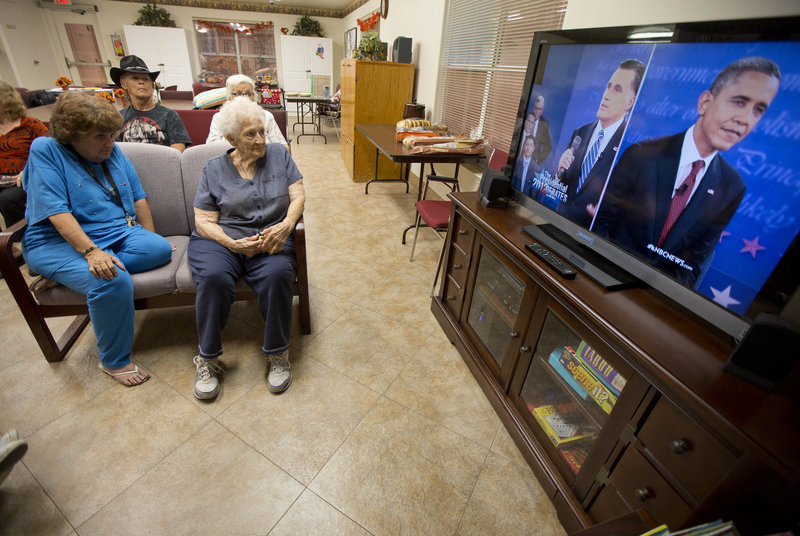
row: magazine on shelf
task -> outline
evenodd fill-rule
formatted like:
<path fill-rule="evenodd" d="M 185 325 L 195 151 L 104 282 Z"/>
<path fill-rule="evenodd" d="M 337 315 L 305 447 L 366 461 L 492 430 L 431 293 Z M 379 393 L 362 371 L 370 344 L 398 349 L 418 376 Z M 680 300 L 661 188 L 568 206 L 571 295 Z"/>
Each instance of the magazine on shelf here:
<path fill-rule="evenodd" d="M 586 367 L 582 365 L 580 360 L 574 352 L 563 351 L 559 359 L 561 364 L 586 391 L 591 399 L 606 413 L 610 413 L 616 402 L 616 398 L 604 384 Z M 570 346 L 564 348 L 571 350 Z"/>
<path fill-rule="evenodd" d="M 604 359 L 590 346 L 585 341 L 581 341 L 576 352 L 577 356 L 581 361 L 609 390 L 615 397 L 619 396 L 626 383 L 626 379 L 622 376 Z"/>
<path fill-rule="evenodd" d="M 567 443 L 594 436 L 594 432 L 591 428 L 570 422 L 561 415 L 555 407 L 551 405 L 537 407 L 533 409 L 532 413 L 537 422 L 553 443 L 557 446 Z"/>

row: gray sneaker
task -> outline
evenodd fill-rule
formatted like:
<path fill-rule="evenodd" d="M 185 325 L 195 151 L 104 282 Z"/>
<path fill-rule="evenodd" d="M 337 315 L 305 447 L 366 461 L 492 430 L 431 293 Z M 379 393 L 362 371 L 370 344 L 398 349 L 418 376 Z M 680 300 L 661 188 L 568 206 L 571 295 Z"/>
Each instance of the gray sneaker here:
<path fill-rule="evenodd" d="M 268 379 L 268 387 L 271 392 L 277 394 L 286 391 L 289 387 L 292 381 L 291 367 L 288 356 L 288 349 L 276 354 L 271 354 L 266 356 L 270 364 Z"/>
<path fill-rule="evenodd" d="M 194 386 L 194 394 L 197 399 L 213 399 L 218 395 L 219 389 L 219 382 L 216 375 L 223 371 L 216 358 L 212 359 L 206 359 L 198 355 L 192 359 L 197 368 L 196 379 Z"/>
<path fill-rule="evenodd" d="M 0 437 L 0 482 L 1 484 L 10 473 L 14 465 L 22 459 L 28 448 L 27 442 L 19 437 L 18 433 L 15 429 L 11 429 Z"/>

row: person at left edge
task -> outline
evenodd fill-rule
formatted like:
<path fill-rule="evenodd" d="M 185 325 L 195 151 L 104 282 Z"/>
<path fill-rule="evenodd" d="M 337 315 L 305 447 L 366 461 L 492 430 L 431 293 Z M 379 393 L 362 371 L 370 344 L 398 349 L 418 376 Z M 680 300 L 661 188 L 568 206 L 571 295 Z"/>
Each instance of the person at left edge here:
<path fill-rule="evenodd" d="M 85 295 L 100 354 L 100 368 L 125 386 L 139 385 L 149 379 L 149 374 L 131 361 L 134 324 L 133 284 L 130 274 L 150 270 L 169 262 L 173 248 L 166 239 L 156 234 L 151 213 L 135 169 L 113 141 L 124 120 L 111 103 L 82 92 L 68 92 L 58 97 L 51 119 L 51 136 L 34 139 L 22 179 L 28 198 L 25 216 L 28 222 L 22 243 L 24 256 L 30 268 L 49 279 Z"/>
<path fill-rule="evenodd" d="M 151 72 L 143 60 L 135 55 L 129 55 L 121 59 L 119 68 L 114 67 L 110 69 L 110 75 L 114 83 L 124 89 L 131 104 L 121 111 L 124 123 L 116 141 L 160 144 L 172 147 L 182 152 L 191 144 L 191 139 L 177 112 L 154 102 L 154 83 L 160 71 Z"/>

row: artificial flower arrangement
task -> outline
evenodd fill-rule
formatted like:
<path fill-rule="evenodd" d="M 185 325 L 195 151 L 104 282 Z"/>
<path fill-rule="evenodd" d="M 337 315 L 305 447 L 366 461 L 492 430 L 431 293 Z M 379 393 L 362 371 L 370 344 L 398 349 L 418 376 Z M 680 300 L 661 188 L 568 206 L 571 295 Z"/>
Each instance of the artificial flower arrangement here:
<path fill-rule="evenodd" d="M 56 81 L 55 83 L 60 87 L 65 89 L 73 83 L 73 81 L 69 78 L 65 76 L 60 76 Z"/>
<path fill-rule="evenodd" d="M 121 99 L 125 97 L 125 92 L 122 88 L 118 88 L 114 90 L 114 97 Z"/>
<path fill-rule="evenodd" d="M 380 14 L 378 11 L 374 11 L 369 17 L 364 20 L 358 19 L 356 21 L 359 27 L 362 32 L 366 32 L 372 30 L 377 24 L 380 18 Z"/>
<path fill-rule="evenodd" d="M 115 103 L 116 101 L 115 97 L 109 92 L 105 91 L 100 92 L 96 93 L 96 96 L 102 98 L 111 103 Z"/>

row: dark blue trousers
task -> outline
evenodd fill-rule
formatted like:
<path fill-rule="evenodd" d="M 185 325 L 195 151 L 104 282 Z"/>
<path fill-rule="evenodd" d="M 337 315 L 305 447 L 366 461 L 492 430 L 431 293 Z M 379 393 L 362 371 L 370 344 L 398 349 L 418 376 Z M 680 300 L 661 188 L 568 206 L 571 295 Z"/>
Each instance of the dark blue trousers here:
<path fill-rule="evenodd" d="M 292 316 L 293 286 L 296 265 L 295 252 L 290 238 L 281 254 L 248 256 L 235 253 L 215 241 L 203 238 L 193 234 L 188 249 L 188 258 L 193 280 L 197 290 L 196 304 L 196 319 L 199 343 L 199 354 L 205 358 L 213 358 L 222 354 L 221 333 L 226 324 L 234 297 L 236 282 L 242 277 L 256 291 L 260 311 L 266 323 L 261 351 L 268 355 L 288 349 Z"/>

